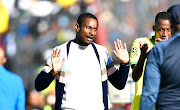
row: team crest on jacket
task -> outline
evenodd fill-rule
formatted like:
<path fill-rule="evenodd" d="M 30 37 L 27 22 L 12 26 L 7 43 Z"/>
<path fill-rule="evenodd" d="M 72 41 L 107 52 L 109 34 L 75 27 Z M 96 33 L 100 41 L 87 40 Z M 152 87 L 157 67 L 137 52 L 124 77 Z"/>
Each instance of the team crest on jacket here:
<path fill-rule="evenodd" d="M 131 56 L 132 58 L 137 56 L 137 51 L 138 51 L 137 47 L 133 47 L 131 50 Z"/>

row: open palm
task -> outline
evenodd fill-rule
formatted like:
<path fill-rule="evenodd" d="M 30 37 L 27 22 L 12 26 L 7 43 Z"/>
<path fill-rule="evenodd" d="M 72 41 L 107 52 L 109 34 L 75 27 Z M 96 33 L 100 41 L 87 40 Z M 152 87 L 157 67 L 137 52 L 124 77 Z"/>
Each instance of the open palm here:
<path fill-rule="evenodd" d="M 64 57 L 62 61 L 60 61 L 60 54 L 61 50 L 59 50 L 56 48 L 51 55 L 51 58 L 53 70 L 52 74 L 55 75 L 58 73 L 64 64 L 65 60 L 65 59 Z"/>
<path fill-rule="evenodd" d="M 117 39 L 117 41 L 114 41 L 115 50 L 113 50 L 114 53 L 119 60 L 123 63 L 128 63 L 129 61 L 129 54 L 126 47 L 126 43 L 124 43 L 124 48 L 121 41 L 122 40 Z"/>

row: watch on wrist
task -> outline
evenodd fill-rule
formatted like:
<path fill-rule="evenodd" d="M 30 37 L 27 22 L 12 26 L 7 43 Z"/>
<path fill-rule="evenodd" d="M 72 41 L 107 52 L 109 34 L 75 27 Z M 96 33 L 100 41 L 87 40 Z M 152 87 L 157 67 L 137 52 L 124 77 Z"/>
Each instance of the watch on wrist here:
<path fill-rule="evenodd" d="M 127 63 L 121 63 L 121 65 L 125 66 L 129 66 L 130 65 L 128 61 Z"/>

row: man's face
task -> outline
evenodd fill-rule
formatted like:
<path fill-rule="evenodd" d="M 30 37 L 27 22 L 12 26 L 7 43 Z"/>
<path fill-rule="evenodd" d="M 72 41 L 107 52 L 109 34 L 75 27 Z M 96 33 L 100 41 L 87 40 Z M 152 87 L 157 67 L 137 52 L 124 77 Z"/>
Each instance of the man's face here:
<path fill-rule="evenodd" d="M 159 19 L 158 25 L 157 23 L 155 26 L 155 39 L 159 38 L 163 40 L 166 40 L 171 37 L 171 24 L 169 20 L 167 20 Z"/>
<path fill-rule="evenodd" d="M 86 18 L 82 24 L 81 26 L 76 26 L 77 33 L 78 32 L 79 32 L 79 36 L 78 36 L 80 41 L 79 41 L 81 45 L 88 45 L 92 43 L 96 35 L 98 27 L 98 24 L 96 20 L 92 18 Z"/>

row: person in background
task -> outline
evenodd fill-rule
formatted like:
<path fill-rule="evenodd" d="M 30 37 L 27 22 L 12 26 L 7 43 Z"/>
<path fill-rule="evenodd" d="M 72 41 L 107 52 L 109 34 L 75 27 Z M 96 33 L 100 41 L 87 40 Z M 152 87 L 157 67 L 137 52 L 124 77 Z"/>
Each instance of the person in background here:
<path fill-rule="evenodd" d="M 153 110 L 153 107 L 156 106 L 156 110 L 180 110 L 180 79 L 179 81 L 180 75 L 180 71 L 179 67 L 180 63 L 180 50 L 179 52 L 180 44 L 180 4 L 178 4 L 171 7 L 168 10 L 170 13 L 172 25 L 172 29 L 173 35 L 169 40 L 156 44 L 153 49 L 149 52 L 146 65 L 144 77 L 143 89 L 142 93 L 140 106 L 140 110 Z"/>
<path fill-rule="evenodd" d="M 26 110 L 44 110 L 43 107 L 45 106 L 45 102 L 44 95 L 40 93 L 33 89 L 31 90 L 27 90 L 26 93 Z"/>
<path fill-rule="evenodd" d="M 129 71 L 129 56 L 125 43 L 123 47 L 121 40 L 117 40 L 117 42 L 114 42 L 115 48 L 114 53 L 121 62 L 120 64 L 120 68 L 116 69 L 113 63 L 113 61 L 106 48 L 100 45 L 93 42 L 95 38 L 98 28 L 98 20 L 93 14 L 89 13 L 82 13 L 78 18 L 75 29 L 76 29 L 76 36 L 74 40 L 72 40 L 54 48 L 52 52 L 47 59 L 47 63 L 44 67 L 40 73 L 36 78 L 35 83 L 35 87 L 37 91 L 41 91 L 49 86 L 55 77 L 56 79 L 56 95 L 55 110 L 64 110 L 68 109 L 77 110 L 108 110 L 108 97 L 107 80 L 109 80 L 113 86 L 114 86 L 118 89 L 123 89 L 126 83 Z"/>
<path fill-rule="evenodd" d="M 135 39 L 132 45 L 130 57 L 130 63 L 133 70 L 132 75 L 132 77 L 135 82 L 135 92 L 133 100 L 131 104 L 131 110 L 139 110 L 140 99 L 142 92 L 143 80 L 144 74 L 144 70 L 146 63 L 146 59 L 149 51 L 153 48 L 154 44 L 159 42 L 162 41 L 169 39 L 171 36 L 171 31 L 170 14 L 167 12 L 160 12 L 156 15 L 155 20 L 155 25 L 153 25 L 153 29 L 155 32 L 155 36 L 145 37 Z"/>
<path fill-rule="evenodd" d="M 25 110 L 25 92 L 22 78 L 16 74 L 13 73 L 7 70 L 4 66 L 4 63 L 5 65 L 7 59 L 6 58 L 5 51 L 4 49 L 0 47 L 0 110 Z"/>

